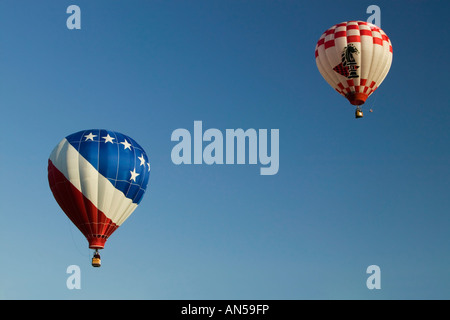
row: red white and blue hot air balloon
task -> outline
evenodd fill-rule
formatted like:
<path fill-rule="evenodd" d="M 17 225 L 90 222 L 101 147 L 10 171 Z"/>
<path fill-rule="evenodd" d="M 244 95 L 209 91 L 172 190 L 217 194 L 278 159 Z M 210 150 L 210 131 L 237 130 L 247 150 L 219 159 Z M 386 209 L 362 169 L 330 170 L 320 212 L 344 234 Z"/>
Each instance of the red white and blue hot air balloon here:
<path fill-rule="evenodd" d="M 48 161 L 48 179 L 51 190 L 56 200 L 64 212 L 83 234 L 89 242 L 89 248 L 96 250 L 92 262 L 93 266 L 100 267 L 100 257 L 97 249 L 103 249 L 107 239 L 130 215 L 136 208 L 142 199 L 147 187 L 150 171 L 150 163 L 144 150 L 135 140 L 121 133 L 102 129 L 82 130 L 64 138 L 53 150 Z"/>

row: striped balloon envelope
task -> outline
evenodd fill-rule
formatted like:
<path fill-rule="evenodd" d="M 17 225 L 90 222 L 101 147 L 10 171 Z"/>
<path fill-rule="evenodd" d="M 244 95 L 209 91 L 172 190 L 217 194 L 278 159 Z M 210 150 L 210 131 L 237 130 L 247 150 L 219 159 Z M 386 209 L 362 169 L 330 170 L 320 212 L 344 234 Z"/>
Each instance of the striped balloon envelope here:
<path fill-rule="evenodd" d="M 392 62 L 393 56 L 392 44 L 385 32 L 375 25 L 362 21 L 347 21 L 333 26 L 324 32 L 317 43 L 315 50 L 315 57 L 317 66 L 324 79 L 340 94 L 347 98 L 352 105 L 360 105 L 364 104 L 367 98 L 375 91 L 385 78 L 390 68 Z"/>
<path fill-rule="evenodd" d="M 150 171 L 150 165 L 147 155 L 141 146 L 131 138 L 121 133 L 102 129 L 82 130 L 63 138 L 51 153 L 48 162 L 48 179 L 51 190 L 57 202 L 68 217 L 84 235 L 88 241 L 90 249 L 103 249 L 107 239 L 130 215 L 136 208 L 142 199 L 147 187 Z"/>

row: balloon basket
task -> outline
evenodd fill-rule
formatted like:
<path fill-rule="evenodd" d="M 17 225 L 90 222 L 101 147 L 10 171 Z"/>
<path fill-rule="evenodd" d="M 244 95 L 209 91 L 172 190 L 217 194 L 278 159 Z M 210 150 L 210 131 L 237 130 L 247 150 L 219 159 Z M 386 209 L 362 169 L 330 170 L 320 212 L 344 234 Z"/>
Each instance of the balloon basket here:
<path fill-rule="evenodd" d="M 92 259 L 92 266 L 95 267 L 100 267 L 101 265 L 101 258 L 99 252 L 98 254 L 98 249 L 96 249 L 94 253 L 94 255 Z"/>
<path fill-rule="evenodd" d="M 359 108 L 360 107 L 356 108 L 355 114 L 355 118 L 361 118 L 363 117 L 363 113 L 361 109 Z"/>

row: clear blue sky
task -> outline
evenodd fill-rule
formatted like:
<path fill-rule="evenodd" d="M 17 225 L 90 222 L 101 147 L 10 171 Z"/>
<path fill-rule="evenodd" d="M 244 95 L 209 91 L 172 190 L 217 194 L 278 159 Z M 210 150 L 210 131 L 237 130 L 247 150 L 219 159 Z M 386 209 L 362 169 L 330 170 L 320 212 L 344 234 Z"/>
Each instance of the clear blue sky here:
<path fill-rule="evenodd" d="M 449 147 L 450 129 L 448 40 L 450 6 L 448 1 L 291 1 L 287 0 L 155 1 L 16 1 L 0 1 L 0 173 L 2 180 L 0 187 L 0 299 L 450 299 L 450 151 Z M 66 135 L 88 128 L 104 128 L 130 135 L 147 151 L 152 167 L 148 190 L 136 212 L 110 237 L 102 254 L 103 267 L 95 269 L 90 266 L 91 252 L 84 237 L 67 219 L 52 196 L 47 179 L 47 160 L 54 146 Z M 356 121 L 353 108 L 323 80 L 313 59 L 315 44 L 326 28 L 346 20 L 368 20 L 367 7 L 373 3 L 381 7 L 381 26 L 393 43 L 394 59 L 388 76 L 367 104 L 375 111 Z M 260 176 L 259 165 L 173 165 L 171 133 L 179 127 L 193 131 L 194 120 L 203 120 L 203 129 L 280 129 L 280 167 L 277 175 Z M 66 8 L 73 3 L 81 8 L 81 30 L 66 29 Z M 81 290 L 67 290 L 67 266 L 78 265 L 81 269 Z M 381 290 L 368 290 L 366 268 L 375 264 L 381 268 Z"/>

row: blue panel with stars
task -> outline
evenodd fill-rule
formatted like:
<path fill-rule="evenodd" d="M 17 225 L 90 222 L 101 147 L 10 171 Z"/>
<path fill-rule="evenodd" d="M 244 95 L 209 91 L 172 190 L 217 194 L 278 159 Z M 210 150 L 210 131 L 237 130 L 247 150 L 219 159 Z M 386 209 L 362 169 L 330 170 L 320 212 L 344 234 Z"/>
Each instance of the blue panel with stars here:
<path fill-rule="evenodd" d="M 120 133 L 108 130 L 100 129 L 94 129 L 77 132 L 66 137 L 67 141 L 103 176 L 109 180 L 117 189 L 123 192 L 126 197 L 130 199 L 135 203 L 139 204 L 147 187 L 150 170 L 150 166 L 147 155 L 141 146 L 131 138 Z"/>

